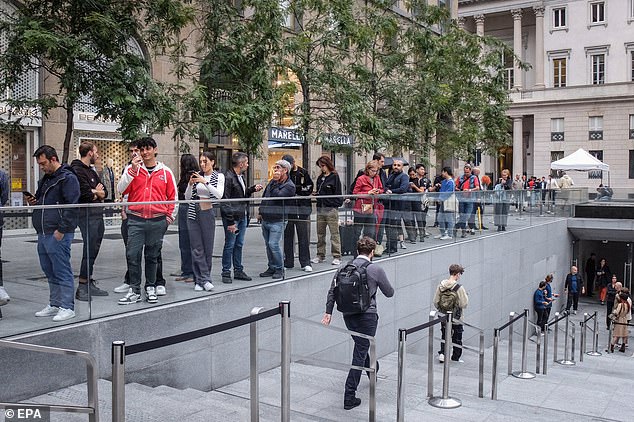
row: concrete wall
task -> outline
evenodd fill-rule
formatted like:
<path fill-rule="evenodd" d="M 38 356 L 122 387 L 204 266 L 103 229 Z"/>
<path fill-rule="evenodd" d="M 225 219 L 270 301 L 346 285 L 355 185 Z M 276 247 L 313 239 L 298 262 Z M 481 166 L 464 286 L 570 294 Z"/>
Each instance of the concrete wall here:
<path fill-rule="evenodd" d="M 548 273 L 555 273 L 555 290 L 560 292 L 570 259 L 570 240 L 565 219 L 458 243 L 448 244 L 434 249 L 387 258 L 380 261 L 397 290 L 393 299 L 378 298 L 380 317 L 377 337 L 379 357 L 397 350 L 397 329 L 410 327 L 427 321 L 435 286 L 444 278 L 451 263 L 461 263 L 466 269 L 461 281 L 467 290 L 471 301 L 464 317 L 471 323 L 486 329 L 487 341 L 491 342 L 491 329 L 507 320 L 509 312 L 532 308 L 532 294 L 538 282 Z M 147 310 L 77 324 L 13 339 L 37 344 L 86 350 L 97 356 L 101 378 L 110 378 L 110 345 L 113 340 L 123 340 L 130 344 L 196 329 L 248 315 L 253 306 L 275 307 L 282 300 L 291 300 L 291 315 L 319 321 L 324 311 L 325 296 L 334 270 L 304 277 L 197 299 L 186 303 L 166 305 Z M 126 380 L 153 385 L 164 384 L 182 388 L 189 387 L 208 390 L 248 377 L 248 326 L 231 331 L 166 348 L 131 356 L 127 360 Z M 20 400 L 83 381 L 86 375 L 81 363 L 74 359 L 0 349 L 0 360 L 4 369 L 0 372 L 0 401 Z M 352 343 L 348 336 L 295 320 L 292 329 L 293 353 L 344 363 L 349 362 Z M 279 364 L 280 318 L 274 317 L 260 323 L 260 361 L 264 370 Z M 343 326 L 341 315 L 335 312 L 333 325 Z M 466 330 L 467 345 L 476 334 L 473 330 Z"/>

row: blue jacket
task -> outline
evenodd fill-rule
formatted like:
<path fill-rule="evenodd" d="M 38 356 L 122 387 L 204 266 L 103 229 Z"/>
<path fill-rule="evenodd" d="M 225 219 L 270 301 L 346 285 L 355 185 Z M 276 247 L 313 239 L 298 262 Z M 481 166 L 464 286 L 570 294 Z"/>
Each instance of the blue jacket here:
<path fill-rule="evenodd" d="M 69 165 L 63 164 L 56 172 L 51 175 L 46 175 L 40 180 L 35 196 L 37 200 L 37 205 L 48 205 L 77 204 L 80 196 L 80 189 L 78 179 Z M 56 230 L 62 233 L 73 233 L 77 225 L 78 215 L 78 208 L 61 208 L 59 209 L 38 209 L 34 210 L 32 218 L 34 228 L 38 234 L 51 234 Z"/>
<path fill-rule="evenodd" d="M 548 306 L 543 303 L 546 302 L 545 294 L 545 290 L 537 289 L 534 294 L 534 308 L 542 310 L 548 308 L 546 307 Z"/>
<path fill-rule="evenodd" d="M 393 193 L 388 196 L 388 209 L 395 210 L 401 210 L 403 207 L 402 201 L 408 198 L 400 196 L 409 192 L 410 192 L 409 177 L 405 172 L 400 172 L 398 173 L 392 172 L 386 181 L 385 190 L 389 190 Z"/>

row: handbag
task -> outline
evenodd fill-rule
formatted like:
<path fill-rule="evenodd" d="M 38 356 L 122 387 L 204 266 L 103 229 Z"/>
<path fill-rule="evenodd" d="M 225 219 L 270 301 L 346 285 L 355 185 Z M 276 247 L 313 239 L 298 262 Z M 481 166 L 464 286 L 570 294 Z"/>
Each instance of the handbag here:
<path fill-rule="evenodd" d="M 374 251 L 374 255 L 377 257 L 381 257 L 384 252 L 384 246 L 380 244 L 377 244 Z"/>
<path fill-rule="evenodd" d="M 452 193 L 448 198 L 443 201 L 443 210 L 446 212 L 457 212 L 458 210 L 458 204 L 457 199 L 455 193 Z"/>
<path fill-rule="evenodd" d="M 362 214 L 367 214 L 365 215 L 373 214 L 374 212 L 374 207 L 373 203 L 363 203 L 362 201 L 361 206 L 361 210 Z"/>

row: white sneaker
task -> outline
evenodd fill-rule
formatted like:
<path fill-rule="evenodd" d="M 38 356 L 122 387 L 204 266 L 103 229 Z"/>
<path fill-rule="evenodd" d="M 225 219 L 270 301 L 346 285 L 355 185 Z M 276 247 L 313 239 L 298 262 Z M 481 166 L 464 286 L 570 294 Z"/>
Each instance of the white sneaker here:
<path fill-rule="evenodd" d="M 341 260 L 338 258 L 334 258 L 332 262 L 332 265 L 338 266 L 341 265 Z"/>
<path fill-rule="evenodd" d="M 205 291 L 209 291 L 213 290 L 214 287 L 212 283 L 210 282 L 206 282 L 203 286 L 203 287 Z"/>
<path fill-rule="evenodd" d="M 64 308 L 59 308 L 59 309 L 58 313 L 54 316 L 52 320 L 56 322 L 64 321 L 75 317 L 75 312 L 72 310 Z"/>
<path fill-rule="evenodd" d="M 146 287 L 146 301 L 149 303 L 157 303 L 158 299 L 157 294 L 156 296 L 156 291 L 155 287 Z"/>
<path fill-rule="evenodd" d="M 129 288 L 127 294 L 122 298 L 118 300 L 118 304 L 121 305 L 125 305 L 137 303 L 141 301 L 141 295 L 134 292 L 132 288 Z"/>
<path fill-rule="evenodd" d="M 407 249 L 406 244 L 405 246 L 404 241 L 399 241 L 399 245 L 401 249 Z"/>
<path fill-rule="evenodd" d="M 0 306 L 6 305 L 10 300 L 10 297 L 6 291 L 3 286 L 0 286 Z"/>
<path fill-rule="evenodd" d="M 324 261 L 324 258 L 316 257 L 312 259 L 311 262 L 315 264 L 320 263 Z"/>
<path fill-rule="evenodd" d="M 438 359 L 440 363 L 442 363 L 446 360 L 445 359 L 444 353 L 443 355 L 442 353 L 438 355 Z"/>
<path fill-rule="evenodd" d="M 438 239 L 443 240 L 448 240 L 452 239 L 452 236 L 446 235 L 444 235 Z"/>
<path fill-rule="evenodd" d="M 203 291 L 204 289 L 203 287 L 198 284 L 195 284 L 194 287 L 194 291 Z"/>
<path fill-rule="evenodd" d="M 60 308 L 47 305 L 45 308 L 40 311 L 36 312 L 35 315 L 37 317 L 46 317 L 53 316 L 57 315 L 57 314 L 60 309 Z"/>
<path fill-rule="evenodd" d="M 156 287 L 156 295 L 158 296 L 162 296 L 166 295 L 166 290 L 165 286 L 160 285 Z"/>
<path fill-rule="evenodd" d="M 310 265 L 306 265 L 308 266 L 303 267 L 303 271 L 308 272 L 312 272 L 313 270 L 311 266 Z"/>
<path fill-rule="evenodd" d="M 432 237 L 435 239 L 439 239 L 443 236 L 442 234 L 439 234 Z"/>
<path fill-rule="evenodd" d="M 115 288 L 112 290 L 116 293 L 127 293 L 130 289 L 130 285 L 125 283 Z"/>
<path fill-rule="evenodd" d="M 572 312 L 574 316 L 575 315 L 577 314 L 577 310 L 573 310 Z"/>
<path fill-rule="evenodd" d="M 460 363 L 464 363 L 464 360 L 460 358 L 457 360 L 451 359 L 452 362 Z"/>

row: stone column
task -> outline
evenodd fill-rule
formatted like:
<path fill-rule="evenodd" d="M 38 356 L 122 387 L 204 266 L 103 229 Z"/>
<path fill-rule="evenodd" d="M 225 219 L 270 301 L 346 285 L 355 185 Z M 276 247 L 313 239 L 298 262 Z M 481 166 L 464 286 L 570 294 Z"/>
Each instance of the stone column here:
<path fill-rule="evenodd" d="M 474 16 L 474 19 L 476 23 L 476 34 L 479 36 L 484 36 L 484 24 L 485 16 L 481 14 L 479 14 Z"/>
<path fill-rule="evenodd" d="M 521 61 L 522 57 L 522 9 L 512 9 L 511 12 L 513 19 L 513 50 L 515 54 Z M 514 60 L 514 83 L 513 88 L 518 89 L 522 89 L 522 71 L 518 65 Z"/>
<path fill-rule="evenodd" d="M 523 160 L 524 156 L 523 141 L 523 116 L 513 117 L 513 179 L 516 174 L 523 175 Z"/>
<path fill-rule="evenodd" d="M 544 6 L 534 6 L 533 9 L 535 14 L 536 24 L 536 37 L 535 52 L 536 56 L 535 61 L 535 88 L 544 88 L 544 27 Z"/>

